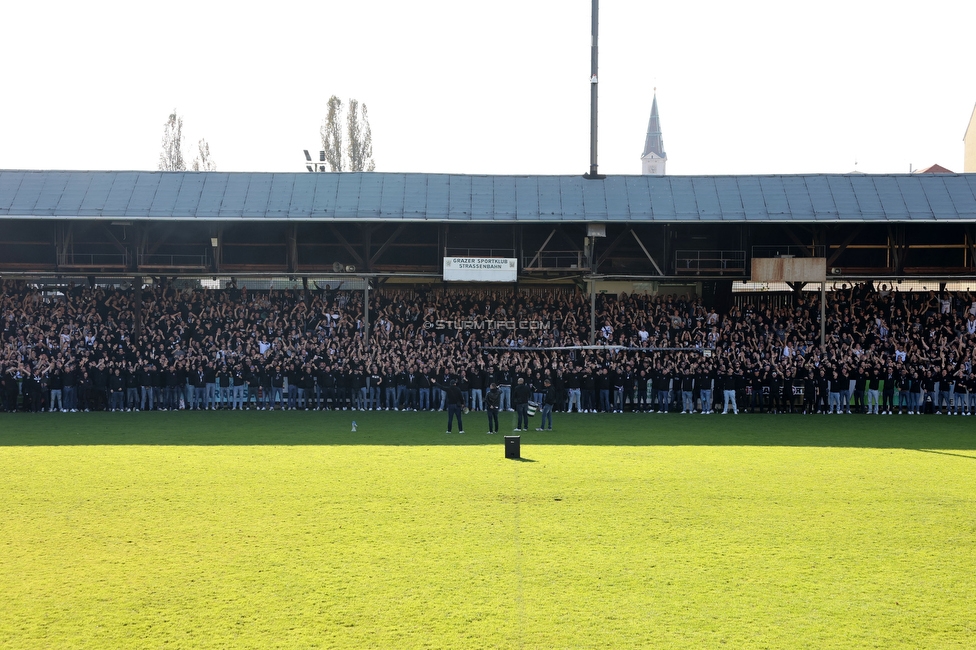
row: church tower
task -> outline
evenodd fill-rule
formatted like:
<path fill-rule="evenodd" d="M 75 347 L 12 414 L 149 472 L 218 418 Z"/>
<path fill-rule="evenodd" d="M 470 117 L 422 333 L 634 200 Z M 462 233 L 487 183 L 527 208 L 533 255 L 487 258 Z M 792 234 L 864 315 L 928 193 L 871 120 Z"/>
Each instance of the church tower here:
<path fill-rule="evenodd" d="M 643 153 L 641 157 L 643 175 L 665 175 L 667 158 L 664 148 L 655 90 Z"/>

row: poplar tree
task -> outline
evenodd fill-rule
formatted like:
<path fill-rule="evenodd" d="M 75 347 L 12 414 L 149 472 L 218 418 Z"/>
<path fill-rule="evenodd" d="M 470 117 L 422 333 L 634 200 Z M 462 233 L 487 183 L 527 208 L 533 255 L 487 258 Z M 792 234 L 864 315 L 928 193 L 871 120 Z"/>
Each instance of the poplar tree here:
<path fill-rule="evenodd" d="M 159 157 L 158 170 L 163 171 L 186 171 L 186 164 L 183 152 L 182 118 L 178 116 L 174 108 L 164 126 L 164 132 L 162 140 L 162 150 Z"/>
<path fill-rule="evenodd" d="M 366 171 L 370 172 L 375 170 L 372 148 L 372 139 L 366 106 L 355 99 L 349 99 L 344 121 L 342 112 L 343 102 L 334 94 L 329 100 L 327 106 L 327 114 L 320 129 L 322 149 L 325 153 L 325 160 L 333 173 L 347 170 L 357 172 Z"/>

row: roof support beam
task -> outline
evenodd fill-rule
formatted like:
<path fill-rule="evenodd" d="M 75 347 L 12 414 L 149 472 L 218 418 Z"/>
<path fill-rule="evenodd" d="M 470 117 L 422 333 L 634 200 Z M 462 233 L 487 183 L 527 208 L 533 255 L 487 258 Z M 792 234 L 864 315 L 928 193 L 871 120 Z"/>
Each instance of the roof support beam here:
<path fill-rule="evenodd" d="M 152 255 L 156 253 L 161 246 L 165 243 L 175 230 L 176 226 L 174 223 L 170 222 L 165 226 L 161 235 L 155 242 L 147 252 L 148 255 Z M 146 236 L 148 241 L 148 227 Z"/>
<path fill-rule="evenodd" d="M 329 224 L 329 228 L 333 235 L 360 266 L 363 266 L 363 259 L 359 254 L 349 243 L 337 228 L 333 224 Z"/>
<path fill-rule="evenodd" d="M 400 224 L 390 236 L 370 258 L 369 262 L 370 262 L 369 266 L 371 267 L 376 264 L 379 259 L 383 254 L 395 241 L 405 228 L 407 224 Z"/>
<path fill-rule="evenodd" d="M 119 240 L 111 231 L 110 227 L 103 224 L 102 229 L 109 237 L 110 241 L 124 256 L 126 268 L 135 267 L 135 261 L 134 256 L 131 256 L 129 248 Z"/>
<path fill-rule="evenodd" d="M 103 224 L 102 229 L 108 236 L 111 243 L 122 253 L 127 253 L 128 251 L 127 247 L 119 241 L 117 237 L 111 231 L 109 227 Z"/>
<path fill-rule="evenodd" d="M 636 241 L 645 254 L 652 264 L 660 277 L 665 275 L 657 263 L 651 255 L 641 240 L 638 236 L 635 230 L 630 229 L 630 231 Z"/>
<path fill-rule="evenodd" d="M 563 226 L 560 225 L 556 227 L 557 230 L 564 238 L 573 249 L 579 252 L 583 252 L 582 248 L 577 241 L 570 237 L 565 231 Z"/>
<path fill-rule="evenodd" d="M 372 271 L 372 262 L 370 257 L 371 247 L 371 238 L 374 228 L 368 225 L 361 226 L 363 249 L 363 254 L 362 259 L 365 260 L 365 264 L 360 264 L 364 266 L 366 271 Z"/>
<path fill-rule="evenodd" d="M 289 273 L 293 273 L 297 272 L 298 264 L 297 233 L 297 225 L 293 223 L 288 224 L 286 232 L 286 254 L 287 268 Z"/>
<path fill-rule="evenodd" d="M 826 266 L 828 267 L 832 266 L 839 257 L 860 233 L 863 229 L 863 225 L 862 225 L 855 228 L 832 255 L 827 259 Z"/>
<path fill-rule="evenodd" d="M 813 256 L 814 252 L 809 243 L 805 242 L 795 233 L 793 228 L 785 224 L 782 227 L 789 237 L 796 245 L 804 249 L 807 256 Z"/>
<path fill-rule="evenodd" d="M 889 267 L 894 273 L 901 273 L 904 266 L 908 250 L 908 247 L 905 242 L 905 229 L 903 224 L 887 225 L 888 241 Z"/>
<path fill-rule="evenodd" d="M 533 258 L 524 268 L 532 268 L 534 264 L 538 261 L 541 254 L 547 245 L 556 233 L 558 229 L 554 228 L 550 233 L 544 242 L 540 247 Z"/>
<path fill-rule="evenodd" d="M 599 268 L 605 261 L 617 248 L 627 236 L 632 229 L 628 226 L 617 236 L 597 259 L 596 268 Z"/>
<path fill-rule="evenodd" d="M 70 259 L 73 252 L 73 246 L 74 224 L 72 221 L 67 221 L 61 225 L 58 231 L 59 235 L 56 242 L 56 267 Z"/>

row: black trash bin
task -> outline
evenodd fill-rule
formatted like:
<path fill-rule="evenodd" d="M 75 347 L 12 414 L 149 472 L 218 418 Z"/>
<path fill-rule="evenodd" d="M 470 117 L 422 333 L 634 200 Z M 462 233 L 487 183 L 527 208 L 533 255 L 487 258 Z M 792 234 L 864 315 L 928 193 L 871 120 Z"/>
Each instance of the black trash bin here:
<path fill-rule="evenodd" d="M 510 459 L 520 459 L 520 436 L 505 436 L 505 458 Z"/>

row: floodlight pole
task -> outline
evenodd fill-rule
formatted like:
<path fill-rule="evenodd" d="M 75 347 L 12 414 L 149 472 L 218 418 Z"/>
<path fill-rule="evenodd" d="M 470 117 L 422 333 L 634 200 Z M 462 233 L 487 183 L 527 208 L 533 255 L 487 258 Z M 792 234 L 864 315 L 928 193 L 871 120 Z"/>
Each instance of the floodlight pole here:
<path fill-rule="evenodd" d="M 601 179 L 606 177 L 598 173 L 597 151 L 598 135 L 597 127 L 598 121 L 598 34 L 599 12 L 599 0 L 592 0 L 591 25 L 591 71 L 590 75 L 591 99 L 590 150 L 590 164 L 588 173 L 583 175 L 585 179 Z"/>

